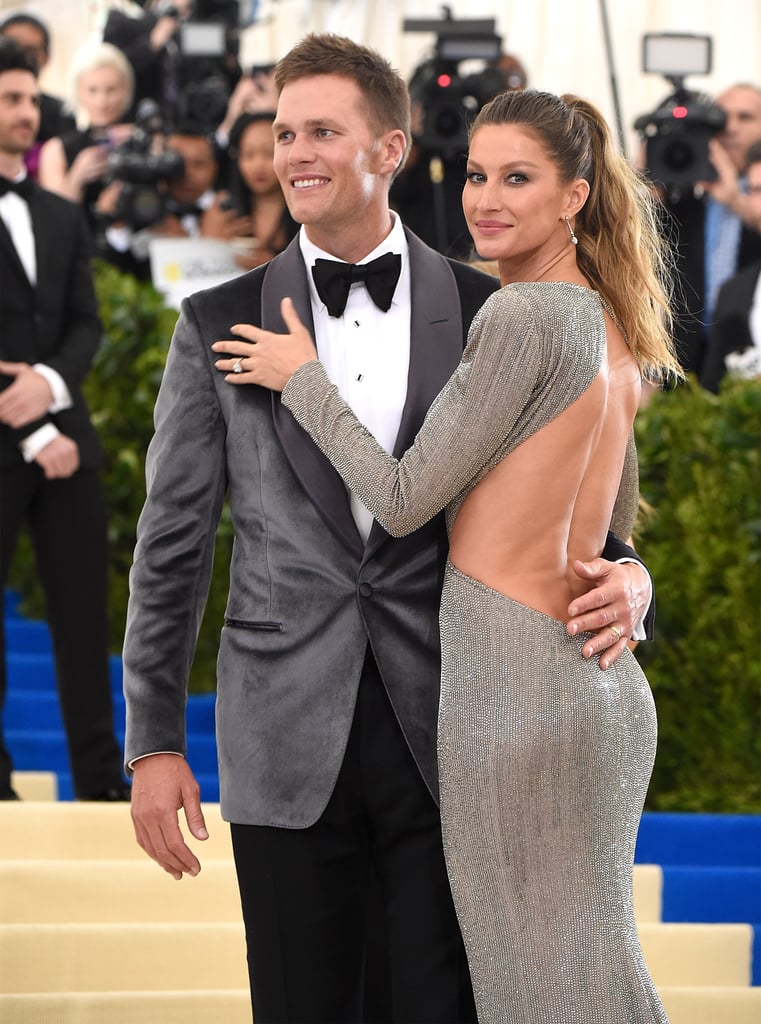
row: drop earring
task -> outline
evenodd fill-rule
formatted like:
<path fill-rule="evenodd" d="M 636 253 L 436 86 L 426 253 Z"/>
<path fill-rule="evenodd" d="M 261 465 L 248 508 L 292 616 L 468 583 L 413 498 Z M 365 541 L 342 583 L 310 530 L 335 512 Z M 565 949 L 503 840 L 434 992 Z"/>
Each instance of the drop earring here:
<path fill-rule="evenodd" d="M 569 217 L 566 215 L 564 219 L 568 229 L 571 241 L 574 246 L 578 244 L 578 238 L 574 232 L 572 225 L 571 225 Z"/>

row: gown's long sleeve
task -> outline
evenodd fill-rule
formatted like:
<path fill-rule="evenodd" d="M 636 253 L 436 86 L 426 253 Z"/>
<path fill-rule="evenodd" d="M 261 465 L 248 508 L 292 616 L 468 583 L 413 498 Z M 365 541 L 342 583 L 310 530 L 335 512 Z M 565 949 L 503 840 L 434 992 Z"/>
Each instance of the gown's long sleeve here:
<path fill-rule="evenodd" d="M 487 301 L 474 319 L 461 363 L 431 407 L 410 449 L 398 460 L 386 452 L 359 421 L 331 383 L 319 361 L 308 362 L 297 370 L 283 391 L 282 400 L 323 451 L 351 489 L 393 537 L 412 532 L 468 491 L 498 460 L 562 412 L 582 394 L 598 373 L 604 349 L 604 326 L 597 294 L 574 285 L 542 284 L 504 287 Z"/>

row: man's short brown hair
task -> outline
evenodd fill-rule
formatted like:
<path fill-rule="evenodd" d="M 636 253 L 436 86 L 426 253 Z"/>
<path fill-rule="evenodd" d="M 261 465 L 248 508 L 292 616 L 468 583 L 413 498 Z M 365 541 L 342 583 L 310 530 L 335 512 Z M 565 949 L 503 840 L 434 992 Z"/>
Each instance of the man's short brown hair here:
<path fill-rule="evenodd" d="M 404 133 L 406 141 L 405 157 L 411 144 L 409 95 L 406 84 L 400 74 L 380 54 L 345 37 L 330 33 L 322 34 L 312 33 L 303 38 L 275 65 L 274 80 L 278 93 L 290 82 L 309 77 L 332 74 L 342 76 L 356 83 L 363 97 L 372 129 L 380 134 L 396 129 Z"/>

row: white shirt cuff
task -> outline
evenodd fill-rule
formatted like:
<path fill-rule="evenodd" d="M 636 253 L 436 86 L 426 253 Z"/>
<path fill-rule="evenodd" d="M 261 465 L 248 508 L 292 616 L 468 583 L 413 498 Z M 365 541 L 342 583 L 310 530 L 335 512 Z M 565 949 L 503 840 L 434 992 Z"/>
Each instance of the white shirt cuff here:
<path fill-rule="evenodd" d="M 645 616 L 650 607 L 653 597 L 653 587 L 652 578 L 643 563 L 630 557 L 625 557 L 617 560 L 618 564 L 633 563 L 639 565 L 648 576 L 649 588 L 649 596 L 645 613 L 635 625 L 631 639 L 635 641 L 642 641 L 647 639 L 643 624 Z"/>
<path fill-rule="evenodd" d="M 19 447 L 25 462 L 32 463 L 36 458 L 40 451 L 52 441 L 61 433 L 53 423 L 46 423 L 31 434 L 19 442 Z"/>
<path fill-rule="evenodd" d="M 38 363 L 33 365 L 33 369 L 46 379 L 51 389 L 53 400 L 47 412 L 54 414 L 72 406 L 72 401 L 70 393 L 61 375 L 54 369 L 42 363 Z"/>
<path fill-rule="evenodd" d="M 185 757 L 181 753 L 174 751 L 155 751 L 147 754 L 138 756 L 127 762 L 127 768 L 134 771 L 134 766 L 138 761 L 161 754 L 173 754 L 180 757 Z"/>

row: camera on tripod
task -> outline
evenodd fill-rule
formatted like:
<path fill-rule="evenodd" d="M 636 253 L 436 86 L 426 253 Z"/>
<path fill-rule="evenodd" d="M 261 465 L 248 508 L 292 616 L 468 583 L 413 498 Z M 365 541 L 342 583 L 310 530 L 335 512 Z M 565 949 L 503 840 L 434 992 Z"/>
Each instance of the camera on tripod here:
<path fill-rule="evenodd" d="M 184 161 L 179 153 L 163 146 L 164 126 L 159 107 L 153 100 L 145 99 L 139 105 L 136 113 L 134 130 L 124 142 L 110 153 L 108 160 L 108 179 L 122 183 L 113 220 L 124 222 L 134 232 L 161 221 L 166 213 L 165 183 L 184 173 Z"/>
<path fill-rule="evenodd" d="M 495 34 L 495 19 L 465 20 L 456 21 L 446 7 L 444 19 L 404 19 L 404 32 L 418 31 L 435 32 L 437 36 L 434 57 L 420 66 L 413 75 L 409 88 L 411 100 L 420 104 L 423 114 L 422 130 L 415 133 L 415 140 L 422 148 L 448 161 L 467 151 L 469 125 L 482 106 L 505 88 L 504 78 L 496 66 L 501 53 L 501 37 Z M 484 68 L 478 72 L 462 76 L 459 71 L 463 62 L 476 59 L 484 61 Z"/>
<path fill-rule="evenodd" d="M 725 126 L 726 114 L 705 95 L 685 89 L 684 80 L 688 74 L 707 74 L 711 71 L 712 45 L 710 36 L 664 33 L 643 36 L 643 71 L 662 74 L 675 89 L 653 112 L 638 117 L 633 126 L 645 139 L 647 171 L 650 177 L 670 190 L 692 188 L 697 182 L 715 180 L 716 172 L 709 158 L 708 142 Z"/>

